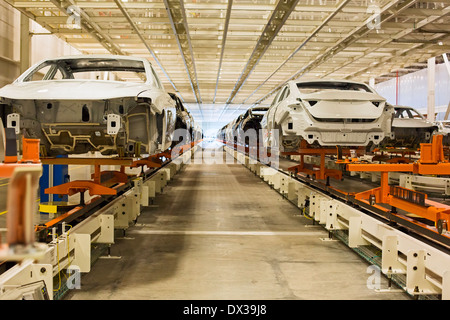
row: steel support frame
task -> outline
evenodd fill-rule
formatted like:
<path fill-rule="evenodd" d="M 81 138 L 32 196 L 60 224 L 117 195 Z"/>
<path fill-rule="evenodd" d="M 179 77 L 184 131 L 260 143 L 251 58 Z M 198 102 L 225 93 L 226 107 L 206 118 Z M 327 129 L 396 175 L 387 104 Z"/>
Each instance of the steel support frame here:
<path fill-rule="evenodd" d="M 20 18 L 20 60 L 19 64 L 20 74 L 24 73 L 30 66 L 31 62 L 31 42 L 30 27 L 29 18 L 25 14 L 21 13 Z"/>
<path fill-rule="evenodd" d="M 281 29 L 292 12 L 293 12 L 299 0 L 280 0 L 274 9 L 254 48 L 252 53 L 245 66 L 226 103 L 227 104 L 231 104 L 235 97 L 265 53 Z"/>
<path fill-rule="evenodd" d="M 125 54 L 103 30 L 94 22 L 92 20 L 88 14 L 71 0 L 50 0 L 57 8 L 64 13 L 69 13 L 69 7 L 76 8 L 76 12 L 80 17 L 81 28 L 87 32 L 93 37 L 106 49 L 112 54 L 125 55 Z"/>
<path fill-rule="evenodd" d="M 265 80 L 261 82 L 255 90 L 245 99 L 243 103 L 244 103 L 251 97 L 264 85 L 287 63 L 305 46 L 334 18 L 351 0 L 344 0 L 321 22 L 319 26 L 317 26 L 311 34 L 298 46 L 296 48 Z M 269 92 L 269 94 L 258 100 L 256 104 L 257 104 L 263 101 L 268 97 L 275 91 L 282 87 L 285 83 L 282 84 L 275 89 Z"/>
<path fill-rule="evenodd" d="M 220 55 L 219 64 L 217 75 L 216 83 L 213 101 L 213 105 L 215 102 L 218 88 L 220 77 L 220 76 L 222 69 L 222 65 L 224 54 L 226 41 L 228 32 L 228 28 L 230 19 L 232 6 L 233 4 L 233 0 L 229 0 L 227 6 L 224 28 L 222 38 L 221 47 L 221 51 Z"/>

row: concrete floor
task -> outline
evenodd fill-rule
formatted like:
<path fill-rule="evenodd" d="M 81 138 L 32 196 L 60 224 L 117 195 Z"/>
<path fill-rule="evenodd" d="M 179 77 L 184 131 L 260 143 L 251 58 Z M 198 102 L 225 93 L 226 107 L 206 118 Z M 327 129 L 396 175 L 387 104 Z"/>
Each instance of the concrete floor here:
<path fill-rule="evenodd" d="M 202 299 L 219 300 L 232 299 L 283 300 L 300 299 L 330 300 L 335 299 L 369 299 L 382 300 L 411 298 L 403 293 L 378 293 L 367 287 L 367 281 L 371 274 L 367 273 L 369 264 L 339 241 L 323 241 L 328 235 L 321 226 L 310 226 L 310 220 L 299 215 L 299 210 L 242 165 L 225 164 L 189 164 L 177 175 L 156 199 L 154 205 L 144 209 L 136 225 L 128 229 L 126 236 L 118 239 L 112 247 L 111 256 L 120 256 L 120 259 L 100 259 L 94 265 L 90 273 L 83 275 L 80 289 L 70 291 L 64 299 L 110 300 L 127 299 L 195 300 Z M 382 278 L 381 287 L 387 287 L 387 280 Z"/>

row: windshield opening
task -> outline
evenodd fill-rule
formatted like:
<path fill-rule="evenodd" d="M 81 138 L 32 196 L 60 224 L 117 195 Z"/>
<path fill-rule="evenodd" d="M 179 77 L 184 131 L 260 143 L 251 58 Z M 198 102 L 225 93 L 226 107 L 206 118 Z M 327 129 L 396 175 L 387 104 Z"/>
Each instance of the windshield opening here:
<path fill-rule="evenodd" d="M 140 82 L 142 83 L 146 81 L 145 68 L 142 61 L 119 59 L 97 58 L 87 58 L 83 59 L 58 59 L 46 61 L 38 66 L 27 75 L 22 81 L 32 81 L 61 80 L 80 79 L 110 81 L 123 81 Z"/>
<path fill-rule="evenodd" d="M 401 108 L 396 108 L 394 117 L 396 118 L 415 119 L 424 119 L 424 117 L 417 111 L 413 109 Z"/>
<path fill-rule="evenodd" d="M 369 87 L 364 84 L 344 82 L 332 81 L 328 82 L 311 82 L 297 83 L 298 89 L 303 93 L 308 94 L 318 92 L 333 90 L 355 91 L 368 92 L 372 92 Z"/>
<path fill-rule="evenodd" d="M 268 110 L 268 108 L 262 107 L 258 108 L 256 108 L 250 109 L 250 113 L 253 115 L 264 115 Z"/>

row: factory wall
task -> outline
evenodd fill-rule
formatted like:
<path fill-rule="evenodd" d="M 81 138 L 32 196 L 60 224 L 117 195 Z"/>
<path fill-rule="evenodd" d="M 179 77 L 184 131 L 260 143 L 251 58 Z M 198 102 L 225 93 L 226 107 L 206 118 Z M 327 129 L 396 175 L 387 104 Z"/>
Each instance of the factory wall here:
<path fill-rule="evenodd" d="M 13 81 L 19 74 L 19 56 L 20 44 L 19 40 L 20 34 L 20 16 L 19 12 L 3 1 L 0 4 L 0 82 L 0 88 Z"/>
<path fill-rule="evenodd" d="M 20 12 L 2 0 L 0 3 L 0 87 L 13 82 L 20 74 L 19 62 L 20 60 Z M 34 21 L 30 21 L 30 33 L 40 33 L 40 35 L 33 35 L 30 40 L 31 60 L 31 65 L 43 59 L 55 57 L 63 55 L 72 55 L 81 53 L 63 40 L 53 35 L 41 35 L 48 32 Z"/>
<path fill-rule="evenodd" d="M 45 59 L 54 58 L 62 56 L 73 55 L 81 54 L 81 52 L 73 47 L 63 40 L 52 34 L 45 35 L 42 33 L 48 33 L 48 31 L 35 22 L 31 20 L 30 29 L 32 33 L 37 33 L 40 35 L 34 35 L 31 39 L 31 63 L 34 64 L 40 61 Z"/>
<path fill-rule="evenodd" d="M 389 103 L 413 107 L 425 114 L 427 113 L 428 78 L 428 77 L 427 71 L 426 67 L 425 69 L 399 77 L 399 81 L 398 98 L 396 91 L 396 78 L 378 84 L 374 87 L 380 95 L 386 98 Z M 450 77 L 445 64 L 437 64 L 435 72 L 435 109 L 438 114 L 436 118 L 438 120 L 442 119 L 447 109 L 450 99 Z"/>

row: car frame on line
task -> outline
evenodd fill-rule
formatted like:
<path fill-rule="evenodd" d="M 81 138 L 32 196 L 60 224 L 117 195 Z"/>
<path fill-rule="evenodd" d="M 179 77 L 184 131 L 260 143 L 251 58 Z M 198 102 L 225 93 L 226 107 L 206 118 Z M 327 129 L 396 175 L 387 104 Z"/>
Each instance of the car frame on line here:
<path fill-rule="evenodd" d="M 96 150 L 104 155 L 118 154 L 123 155 L 154 154 L 164 151 L 171 146 L 176 116 L 175 102 L 165 90 L 158 76 L 149 61 L 143 58 L 113 55 L 78 55 L 43 60 L 30 68 L 11 84 L 0 89 L 0 114 L 6 127 L 14 127 L 17 134 L 27 138 L 39 138 L 43 156 L 81 154 Z"/>
<path fill-rule="evenodd" d="M 316 80 L 312 81 L 289 81 L 277 92 L 266 114 L 261 122 L 262 128 L 267 130 L 263 142 L 265 147 L 285 152 L 292 151 L 297 151 L 303 139 L 310 145 L 320 147 L 324 146 L 369 147 L 378 145 L 387 137 L 391 137 L 391 128 L 393 117 L 393 107 L 387 104 L 385 99 L 379 95 L 370 87 L 364 83 L 342 80 Z"/>
<path fill-rule="evenodd" d="M 384 147 L 419 148 L 421 143 L 427 143 L 431 142 L 433 135 L 439 132 L 439 126 L 428 120 L 418 111 L 412 107 L 406 106 L 394 105 L 394 119 L 392 125 L 392 131 L 394 135 L 393 139 L 388 138 L 383 141 L 382 146 Z"/>

